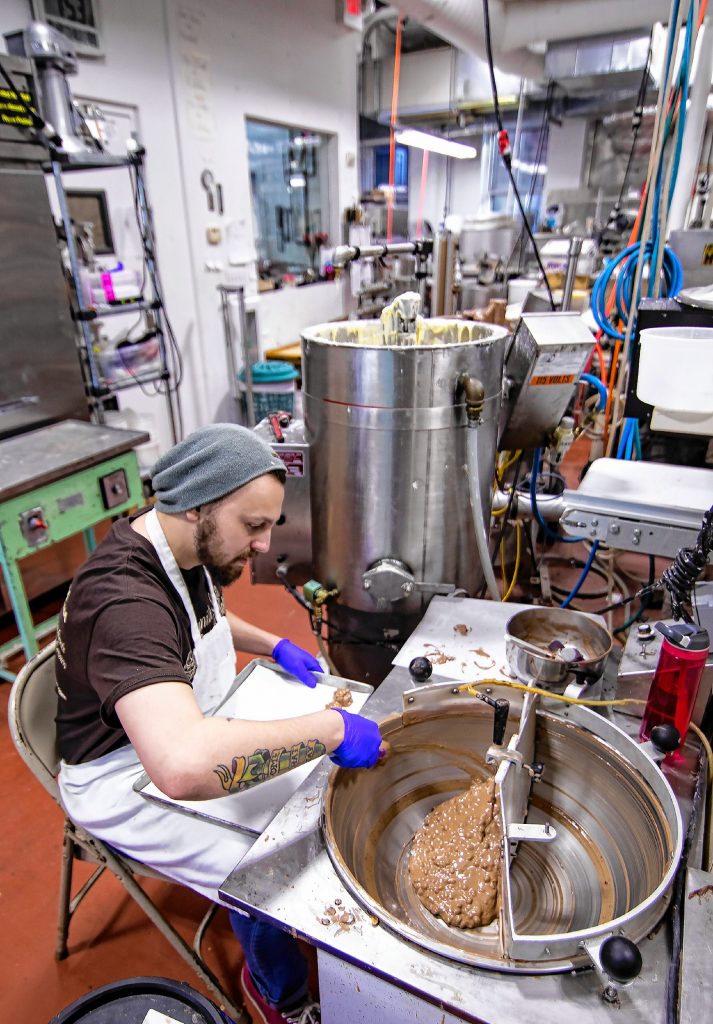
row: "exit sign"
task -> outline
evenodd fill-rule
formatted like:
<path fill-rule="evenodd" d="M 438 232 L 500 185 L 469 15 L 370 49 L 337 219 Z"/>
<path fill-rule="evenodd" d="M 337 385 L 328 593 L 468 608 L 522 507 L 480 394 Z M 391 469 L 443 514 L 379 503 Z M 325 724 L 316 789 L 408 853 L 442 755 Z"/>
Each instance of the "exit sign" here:
<path fill-rule="evenodd" d="M 362 4 L 362 0 L 337 0 L 337 19 L 347 27 L 361 32 L 363 27 Z"/>

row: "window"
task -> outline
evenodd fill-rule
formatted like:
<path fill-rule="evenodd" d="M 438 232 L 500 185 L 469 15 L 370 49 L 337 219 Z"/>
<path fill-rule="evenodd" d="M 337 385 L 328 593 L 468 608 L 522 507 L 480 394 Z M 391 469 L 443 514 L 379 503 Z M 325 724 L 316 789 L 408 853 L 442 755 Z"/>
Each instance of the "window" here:
<path fill-rule="evenodd" d="M 523 128 L 520 134 L 517 155 L 513 157 L 512 167 L 516 183 L 525 209 L 528 213 L 532 222 L 536 225 L 539 219 L 544 181 L 547 168 L 546 161 L 547 132 L 536 128 Z M 489 138 L 485 134 L 483 149 L 489 153 L 490 164 L 489 187 L 491 211 L 495 213 L 507 212 L 510 186 L 509 176 L 498 149 L 496 133 L 494 129 Z M 510 137 L 514 139 L 514 129 L 510 127 Z"/>
<path fill-rule="evenodd" d="M 247 133 L 250 177 L 259 272 L 261 278 L 280 281 L 290 277 L 305 281 L 313 279 L 319 274 L 321 246 L 330 243 L 329 151 L 334 137 L 320 132 L 247 119 Z"/>

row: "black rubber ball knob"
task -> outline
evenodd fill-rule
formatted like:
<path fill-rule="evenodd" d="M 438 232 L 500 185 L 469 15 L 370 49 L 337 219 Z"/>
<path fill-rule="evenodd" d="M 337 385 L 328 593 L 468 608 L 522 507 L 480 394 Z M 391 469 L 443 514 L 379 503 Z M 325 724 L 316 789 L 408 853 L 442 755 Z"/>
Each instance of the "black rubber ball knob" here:
<path fill-rule="evenodd" d="M 679 732 L 673 724 L 667 723 L 655 726 L 651 731 L 650 738 L 655 747 L 664 752 L 669 753 L 677 749 L 680 743 L 681 737 Z"/>
<path fill-rule="evenodd" d="M 602 966 L 607 975 L 614 981 L 623 984 L 632 980 L 638 976 L 642 967 L 642 958 L 636 943 L 622 936 L 612 936 L 605 940 L 600 949 L 600 958 Z"/>
<path fill-rule="evenodd" d="M 409 672 L 413 681 L 421 683 L 425 682 L 431 677 L 433 669 L 431 662 L 425 657 L 415 657 L 409 664 Z"/>

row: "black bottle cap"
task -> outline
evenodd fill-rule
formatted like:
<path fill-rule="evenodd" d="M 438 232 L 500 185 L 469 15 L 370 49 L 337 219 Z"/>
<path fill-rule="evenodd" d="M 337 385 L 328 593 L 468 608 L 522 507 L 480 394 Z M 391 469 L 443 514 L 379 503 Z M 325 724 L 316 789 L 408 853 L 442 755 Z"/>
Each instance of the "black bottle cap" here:
<path fill-rule="evenodd" d="M 657 622 L 654 628 L 659 632 L 672 644 L 681 649 L 689 651 L 708 651 L 710 643 L 709 635 L 706 629 L 695 624 L 680 622 L 671 623 Z"/>

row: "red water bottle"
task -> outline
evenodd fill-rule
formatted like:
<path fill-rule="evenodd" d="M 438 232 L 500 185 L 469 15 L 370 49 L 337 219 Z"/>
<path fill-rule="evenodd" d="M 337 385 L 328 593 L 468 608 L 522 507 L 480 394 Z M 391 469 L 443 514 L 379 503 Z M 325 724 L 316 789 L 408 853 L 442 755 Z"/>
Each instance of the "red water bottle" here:
<path fill-rule="evenodd" d="M 648 741 L 652 728 L 662 724 L 674 724 L 681 738 L 677 751 L 683 744 L 692 716 L 701 679 L 709 651 L 709 636 L 705 629 L 697 625 L 680 622 L 669 624 L 657 622 L 654 628 L 663 635 L 663 641 L 643 716 L 640 734 L 641 741 Z"/>

